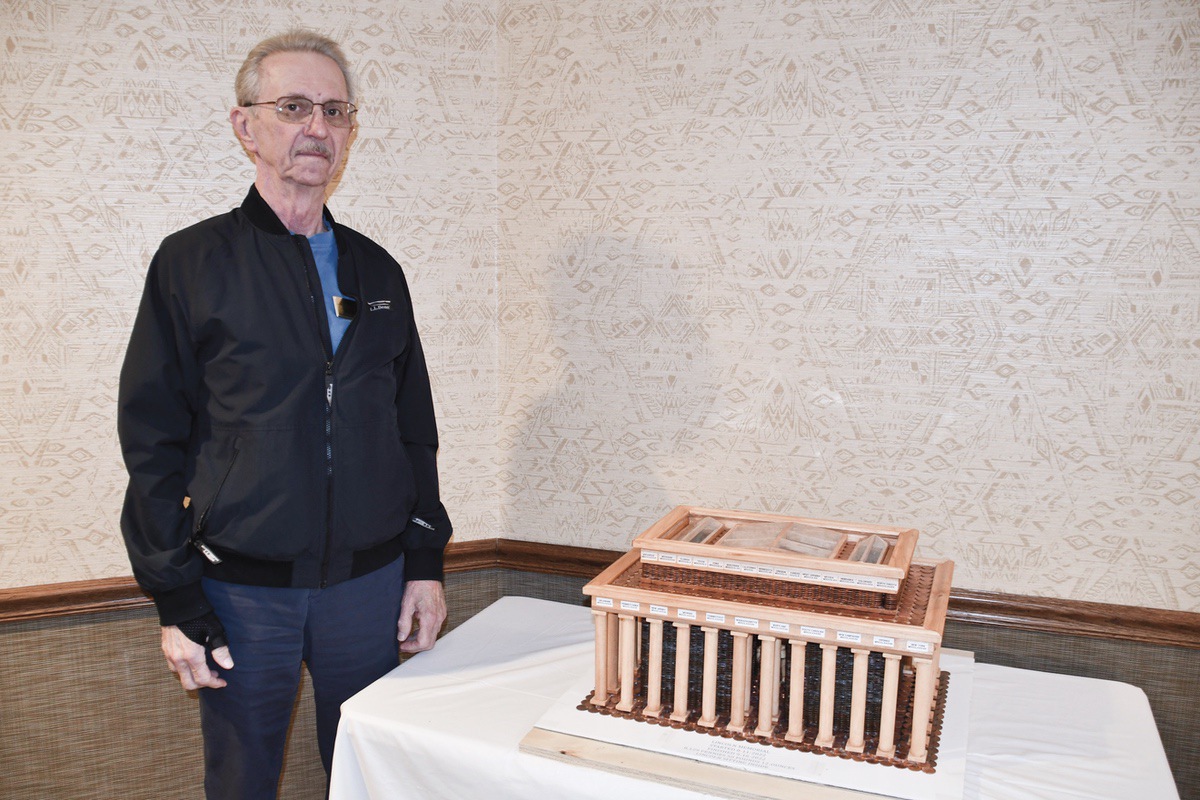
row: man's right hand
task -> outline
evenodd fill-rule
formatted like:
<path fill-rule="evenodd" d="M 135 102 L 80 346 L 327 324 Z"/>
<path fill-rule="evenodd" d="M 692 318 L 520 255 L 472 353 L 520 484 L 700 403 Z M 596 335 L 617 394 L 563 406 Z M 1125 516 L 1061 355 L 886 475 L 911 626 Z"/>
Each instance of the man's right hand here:
<path fill-rule="evenodd" d="M 204 687 L 209 688 L 220 688 L 226 686 L 226 681 L 219 677 L 218 673 L 208 667 L 206 659 L 206 648 L 187 637 L 177 626 L 163 626 L 162 630 L 162 649 L 171 671 L 177 674 L 184 690 L 193 690 Z M 231 669 L 234 665 L 228 646 L 220 646 L 213 650 L 213 660 L 224 669 Z"/>

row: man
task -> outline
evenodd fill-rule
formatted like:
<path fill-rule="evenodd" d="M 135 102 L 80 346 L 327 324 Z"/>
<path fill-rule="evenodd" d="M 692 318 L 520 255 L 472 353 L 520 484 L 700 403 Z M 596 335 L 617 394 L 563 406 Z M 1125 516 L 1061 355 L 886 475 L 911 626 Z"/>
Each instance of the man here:
<path fill-rule="evenodd" d="M 164 656 L 186 690 L 199 689 L 208 798 L 274 797 L 302 661 L 312 674 L 321 757 L 328 773 L 341 702 L 398 664 L 398 652 L 430 649 L 445 618 L 441 555 L 452 528 L 439 496 L 436 463 L 437 437 L 429 381 L 405 279 L 398 264 L 376 243 L 334 221 L 323 200 L 351 140 L 357 111 L 344 55 L 336 43 L 315 33 L 293 32 L 266 40 L 251 50 L 236 79 L 237 105 L 229 115 L 235 133 L 256 166 L 255 181 L 241 207 L 166 237 L 152 262 L 121 374 L 118 429 L 130 479 L 121 524 L 135 576 L 158 606 Z"/>

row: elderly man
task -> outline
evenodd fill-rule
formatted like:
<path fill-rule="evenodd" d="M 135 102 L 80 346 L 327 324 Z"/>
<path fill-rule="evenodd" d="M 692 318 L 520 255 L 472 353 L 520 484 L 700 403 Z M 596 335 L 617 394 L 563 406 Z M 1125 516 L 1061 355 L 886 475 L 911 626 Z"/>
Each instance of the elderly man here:
<path fill-rule="evenodd" d="M 351 141 L 357 111 L 345 57 L 337 44 L 319 34 L 293 32 L 263 41 L 250 52 L 236 79 L 237 106 L 229 113 L 234 132 L 256 165 L 255 183 L 239 208 L 167 236 L 152 261 L 121 375 L 118 431 L 130 479 L 121 524 L 136 579 L 155 601 L 162 626 L 162 650 L 185 689 L 199 689 L 208 798 L 275 798 L 289 722 L 303 662 L 312 676 L 321 757 L 328 772 L 341 702 L 398 664 L 398 652 L 430 649 L 446 615 L 442 582 L 442 553 L 452 529 L 439 495 L 436 467 L 437 436 L 429 380 L 402 269 L 378 244 L 335 221 L 323 201 Z"/>

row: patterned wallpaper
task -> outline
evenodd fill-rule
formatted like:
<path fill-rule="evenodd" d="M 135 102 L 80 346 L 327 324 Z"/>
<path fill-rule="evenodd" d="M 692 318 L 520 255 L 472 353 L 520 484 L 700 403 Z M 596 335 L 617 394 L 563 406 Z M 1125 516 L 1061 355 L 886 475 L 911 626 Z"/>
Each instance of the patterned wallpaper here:
<path fill-rule="evenodd" d="M 500 16 L 501 110 L 499 143 L 501 419 L 508 532 L 614 548 L 679 502 L 918 526 L 923 554 L 956 560 L 956 586 L 1200 611 L 1200 6 L 1194 2 L 765 0 L 757 2 L 594 0 L 586 2 L 510 4 Z"/>
<path fill-rule="evenodd" d="M 129 574 L 115 527 L 124 480 L 113 432 L 115 380 L 145 266 L 163 234 L 238 203 L 252 175 L 226 124 L 233 72 L 251 43 L 300 21 L 343 41 L 361 76 L 362 128 L 330 205 L 336 215 L 382 242 L 408 266 L 442 420 L 442 486 L 462 540 L 501 536 L 617 549 L 679 502 L 918 526 L 924 554 L 955 559 L 957 586 L 1200 612 L 1200 6 L 1189 0 L 863 2 L 859 0 L 436 2 L 221 2 L 9 0 L 0 10 L 1 295 L 9 312 L 0 321 L 0 587 Z"/>

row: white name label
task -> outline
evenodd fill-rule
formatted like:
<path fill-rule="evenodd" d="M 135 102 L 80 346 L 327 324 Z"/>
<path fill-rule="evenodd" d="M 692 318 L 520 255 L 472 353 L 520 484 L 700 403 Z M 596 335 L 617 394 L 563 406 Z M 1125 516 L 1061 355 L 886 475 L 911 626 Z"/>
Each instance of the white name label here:
<path fill-rule="evenodd" d="M 822 628 L 807 626 L 801 626 L 801 635 L 822 638 L 826 635 L 826 630 Z"/>
<path fill-rule="evenodd" d="M 661 615 L 666 615 L 668 612 L 668 608 L 665 606 L 652 604 L 649 608 L 651 613 Z"/>
<path fill-rule="evenodd" d="M 772 632 L 785 633 L 790 633 L 790 624 L 778 622 L 770 622 L 769 628 Z"/>
<path fill-rule="evenodd" d="M 850 632 L 838 631 L 836 637 L 838 641 L 853 643 L 861 643 L 862 639 L 861 634 Z"/>
<path fill-rule="evenodd" d="M 706 611 L 705 620 L 709 622 L 722 623 L 726 622 L 726 615 L 722 614 L 707 612 Z"/>
<path fill-rule="evenodd" d="M 906 647 L 906 649 L 910 652 L 927 654 L 932 653 L 933 648 L 931 644 L 926 642 L 908 641 Z"/>
<path fill-rule="evenodd" d="M 622 610 L 630 610 L 635 611 L 640 610 L 641 606 L 640 602 L 623 600 L 619 603 Z"/>
<path fill-rule="evenodd" d="M 597 597 L 594 602 L 596 606 L 600 607 L 611 608 L 614 606 L 614 601 L 609 598 L 601 598 Z"/>
<path fill-rule="evenodd" d="M 895 640 L 893 637 L 875 636 L 873 639 L 873 644 L 878 647 L 895 648 Z"/>
<path fill-rule="evenodd" d="M 735 617 L 734 621 L 736 625 L 743 627 L 755 628 L 755 629 L 759 628 L 759 620 L 751 618 L 739 617 Z"/>
<path fill-rule="evenodd" d="M 683 619 L 695 620 L 697 617 L 697 612 L 692 610 L 682 609 L 677 610 L 677 617 Z"/>

